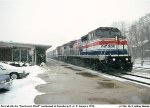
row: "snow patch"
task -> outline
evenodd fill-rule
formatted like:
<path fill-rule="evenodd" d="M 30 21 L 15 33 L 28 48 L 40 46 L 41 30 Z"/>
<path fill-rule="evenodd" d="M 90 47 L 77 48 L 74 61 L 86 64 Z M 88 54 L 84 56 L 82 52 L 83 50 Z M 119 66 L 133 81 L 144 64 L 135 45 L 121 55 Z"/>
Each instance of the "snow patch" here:
<path fill-rule="evenodd" d="M 26 78 L 14 80 L 12 86 L 12 88 L 8 92 L 0 94 L 0 104 L 34 104 L 34 99 L 37 95 L 41 95 L 42 93 L 37 91 L 35 88 L 35 86 L 42 84 L 45 84 L 45 82 L 36 76 L 39 74 L 44 72 L 45 70 L 44 71 L 41 67 L 37 66 L 28 66 L 30 67 L 26 67 L 26 71 L 27 69 L 30 73 Z"/>

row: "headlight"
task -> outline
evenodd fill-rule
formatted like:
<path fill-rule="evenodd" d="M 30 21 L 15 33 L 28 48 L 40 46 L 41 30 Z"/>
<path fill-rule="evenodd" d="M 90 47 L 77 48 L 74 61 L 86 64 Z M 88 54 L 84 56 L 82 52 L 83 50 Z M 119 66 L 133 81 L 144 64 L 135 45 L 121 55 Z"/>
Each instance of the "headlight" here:
<path fill-rule="evenodd" d="M 130 59 L 126 58 L 126 62 L 127 61 Z"/>
<path fill-rule="evenodd" d="M 115 61 L 115 58 L 113 58 L 113 61 Z"/>

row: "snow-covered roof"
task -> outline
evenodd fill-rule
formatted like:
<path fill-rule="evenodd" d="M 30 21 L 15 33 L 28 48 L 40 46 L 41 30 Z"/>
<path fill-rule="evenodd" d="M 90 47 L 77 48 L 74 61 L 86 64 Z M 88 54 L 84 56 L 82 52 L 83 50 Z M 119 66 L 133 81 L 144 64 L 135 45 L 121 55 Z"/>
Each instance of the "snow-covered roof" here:
<path fill-rule="evenodd" d="M 27 43 L 11 42 L 12 41 L 8 42 L 0 41 L 0 47 L 27 47 L 31 48 L 34 47 L 40 47 L 46 49 L 50 48 L 52 46 L 50 45 L 35 44 Z"/>

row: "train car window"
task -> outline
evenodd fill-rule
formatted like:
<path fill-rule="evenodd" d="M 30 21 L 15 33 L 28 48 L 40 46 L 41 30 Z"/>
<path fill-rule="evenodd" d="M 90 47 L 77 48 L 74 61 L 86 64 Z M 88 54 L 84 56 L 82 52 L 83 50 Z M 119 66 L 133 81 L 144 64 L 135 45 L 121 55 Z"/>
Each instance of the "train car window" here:
<path fill-rule="evenodd" d="M 90 40 L 90 34 L 88 34 L 88 40 Z"/>
<path fill-rule="evenodd" d="M 93 40 L 94 38 L 94 32 L 92 32 L 88 34 L 88 40 Z"/>
<path fill-rule="evenodd" d="M 94 36 L 94 33 L 93 32 L 91 34 L 93 40 Z"/>
<path fill-rule="evenodd" d="M 91 33 L 89 33 L 88 38 L 88 40 L 91 40 L 92 38 Z"/>

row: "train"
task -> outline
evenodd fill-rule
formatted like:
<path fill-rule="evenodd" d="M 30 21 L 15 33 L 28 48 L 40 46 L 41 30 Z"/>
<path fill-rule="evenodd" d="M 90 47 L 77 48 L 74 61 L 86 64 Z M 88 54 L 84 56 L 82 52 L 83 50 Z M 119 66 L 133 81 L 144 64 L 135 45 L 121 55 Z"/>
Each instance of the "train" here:
<path fill-rule="evenodd" d="M 117 70 L 131 72 L 132 70 L 133 64 L 131 55 L 128 44 L 127 39 L 125 36 L 122 36 L 121 32 L 118 28 L 114 27 L 100 27 L 90 32 L 83 36 L 79 39 L 71 41 L 60 46 L 53 50 L 48 53 L 48 56 L 54 59 L 55 59 L 69 63 L 76 65 L 77 65 L 94 69 L 95 70 L 99 70 L 103 72 L 109 72 Z"/>

